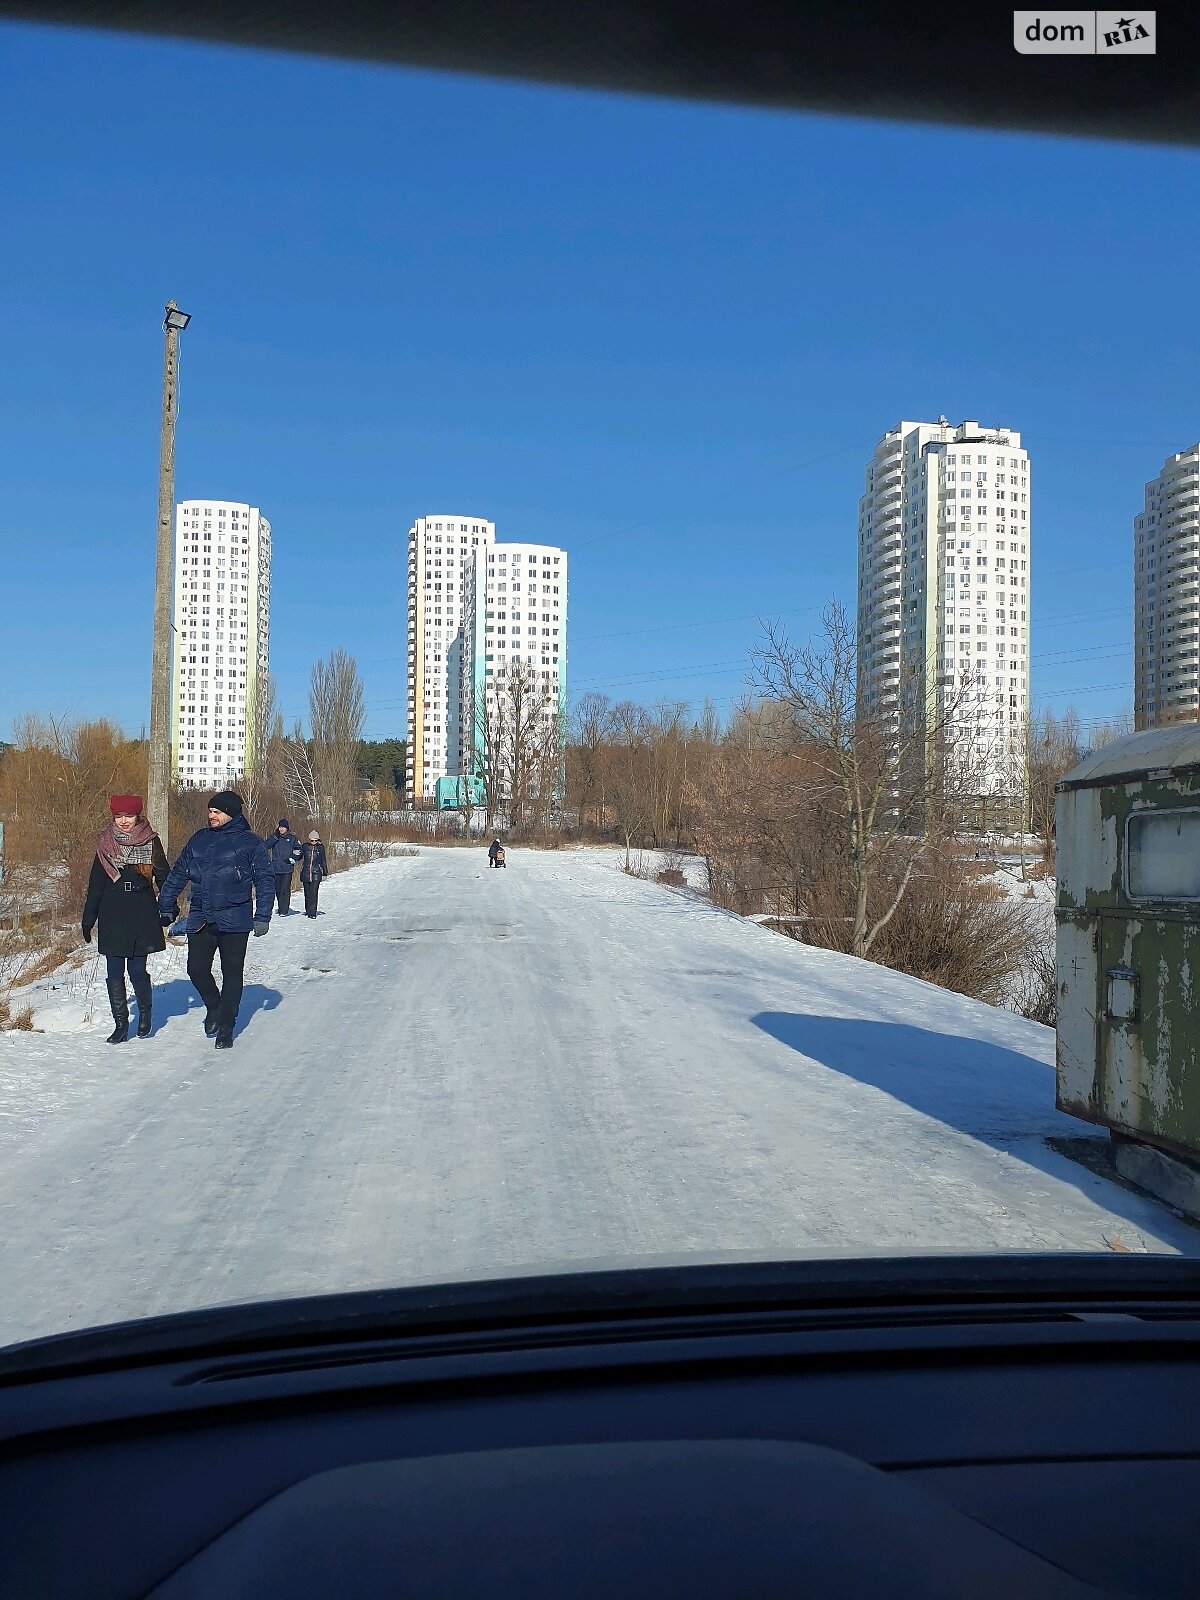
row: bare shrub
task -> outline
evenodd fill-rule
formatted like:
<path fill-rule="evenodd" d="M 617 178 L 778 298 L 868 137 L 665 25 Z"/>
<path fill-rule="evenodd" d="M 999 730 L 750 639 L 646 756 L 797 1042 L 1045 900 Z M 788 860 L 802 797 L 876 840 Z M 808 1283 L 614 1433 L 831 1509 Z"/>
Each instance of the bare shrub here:
<path fill-rule="evenodd" d="M 1058 999 L 1055 951 L 1050 942 L 1034 940 L 1027 948 L 1012 1002 L 1013 1008 L 1030 1020 L 1052 1027 L 1058 1024 Z"/>
<path fill-rule="evenodd" d="M 1029 953 L 1030 931 L 1024 909 L 1004 898 L 994 886 L 980 881 L 952 859 L 931 860 L 913 877 L 897 911 L 878 939 L 873 957 L 889 967 L 994 1005 L 1003 1004 Z"/>
<path fill-rule="evenodd" d="M 10 865 L 26 865 L 42 872 L 46 901 L 60 908 L 82 908 L 97 837 L 109 821 L 108 798 L 114 792 L 130 791 L 145 794 L 148 752 L 144 741 L 127 740 L 116 725 L 104 720 L 85 722 L 63 717 L 25 717 L 17 722 L 14 743 L 0 762 L 0 813 L 6 820 L 6 857 Z"/>
<path fill-rule="evenodd" d="M 631 852 L 627 847 L 622 870 L 626 875 L 650 882 L 656 876 L 655 872 L 642 851 Z"/>

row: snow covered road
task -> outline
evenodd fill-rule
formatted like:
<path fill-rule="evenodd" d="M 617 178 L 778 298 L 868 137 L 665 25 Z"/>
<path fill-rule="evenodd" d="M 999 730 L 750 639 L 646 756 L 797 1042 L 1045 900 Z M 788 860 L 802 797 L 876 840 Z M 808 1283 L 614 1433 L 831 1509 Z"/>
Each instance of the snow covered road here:
<path fill-rule="evenodd" d="M 613 853 L 511 851 L 507 871 L 488 871 L 483 849 L 431 849 L 346 872 L 324 886 L 320 919 L 279 919 L 249 950 L 246 997 L 234 1050 L 214 1052 L 176 949 L 157 961 L 155 1036 L 110 1048 L 102 979 L 88 1002 L 83 978 L 36 990 L 38 1033 L 0 1035 L 0 1343 L 94 1323 L 218 1302 L 621 1258 L 735 1251 L 850 1254 L 899 1249 L 1159 1249 L 1198 1253 L 1200 1234 L 1163 1207 L 1111 1184 L 1046 1148 L 1045 1136 L 1088 1131 L 1053 1110 L 1053 1034 L 1021 1019 L 869 965 L 803 947 L 678 892 L 623 876 Z"/>

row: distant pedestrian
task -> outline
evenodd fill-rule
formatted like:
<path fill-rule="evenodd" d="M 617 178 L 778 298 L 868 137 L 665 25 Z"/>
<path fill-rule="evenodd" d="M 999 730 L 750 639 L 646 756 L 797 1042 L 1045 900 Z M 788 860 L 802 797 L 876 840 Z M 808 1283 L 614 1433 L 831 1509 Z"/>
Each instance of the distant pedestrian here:
<path fill-rule="evenodd" d="M 230 1048 L 242 995 L 245 955 L 252 926 L 255 937 L 268 933 L 275 887 L 268 847 L 251 830 L 243 814 L 241 797 L 231 790 L 214 793 L 208 807 L 208 826 L 194 834 L 181 852 L 158 896 L 159 919 L 165 926 L 177 917 L 177 900 L 186 884 L 191 888 L 186 928 L 188 943 L 187 973 L 206 1007 L 204 1032 L 215 1039 L 217 1049 Z M 220 952 L 222 984 L 219 990 L 213 976 L 213 961 Z"/>
<path fill-rule="evenodd" d="M 325 848 L 318 832 L 314 830 L 308 835 L 308 840 L 302 847 L 300 875 L 305 901 L 305 915 L 311 919 L 317 916 L 319 890 L 321 882 L 328 872 Z"/>
<path fill-rule="evenodd" d="M 138 1004 L 137 1036 L 148 1037 L 152 1024 L 152 984 L 147 968 L 147 956 L 166 948 L 154 897 L 168 878 L 168 862 L 158 836 L 143 814 L 143 798 L 136 795 L 113 795 L 109 803 L 112 820 L 98 838 L 81 921 L 82 938 L 90 944 L 94 927 L 99 924 L 97 948 L 107 961 L 107 987 L 115 1030 L 105 1041 L 114 1045 L 128 1040 L 129 1016 L 126 969 Z"/>
<path fill-rule="evenodd" d="M 489 867 L 494 868 L 503 867 L 505 863 L 505 854 L 503 846 L 498 838 L 494 838 L 489 848 Z"/>
<path fill-rule="evenodd" d="M 267 842 L 270 854 L 272 871 L 275 878 L 275 889 L 279 914 L 285 916 L 290 914 L 290 901 L 293 884 L 293 871 L 301 856 L 301 846 L 299 840 L 291 831 L 288 819 L 281 817 L 274 835 Z"/>

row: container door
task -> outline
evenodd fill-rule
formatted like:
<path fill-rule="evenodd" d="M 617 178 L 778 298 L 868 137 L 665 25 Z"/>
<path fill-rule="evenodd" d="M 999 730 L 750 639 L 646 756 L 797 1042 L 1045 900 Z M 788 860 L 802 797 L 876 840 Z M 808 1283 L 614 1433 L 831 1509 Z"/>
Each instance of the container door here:
<path fill-rule="evenodd" d="M 1059 912 L 1056 933 L 1057 1017 L 1057 1107 L 1089 1120 L 1099 1120 L 1102 1114 L 1099 1075 L 1100 1044 L 1098 1012 L 1100 990 L 1098 919 L 1076 912 Z"/>
<path fill-rule="evenodd" d="M 1108 917 L 1102 923 L 1100 958 L 1100 1024 L 1102 1107 L 1106 1123 L 1128 1131 L 1156 1131 L 1146 1125 L 1146 1071 L 1142 1017 L 1141 974 L 1134 954 L 1139 948 L 1140 923 L 1126 917 Z"/>

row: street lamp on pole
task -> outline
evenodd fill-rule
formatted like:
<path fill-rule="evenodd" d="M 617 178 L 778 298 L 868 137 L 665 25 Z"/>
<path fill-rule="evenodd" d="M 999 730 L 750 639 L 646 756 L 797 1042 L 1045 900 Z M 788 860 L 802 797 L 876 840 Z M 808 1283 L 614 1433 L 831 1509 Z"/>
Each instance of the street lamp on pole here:
<path fill-rule="evenodd" d="M 191 319 L 173 300 L 166 303 L 164 323 L 164 359 L 161 424 L 149 760 L 147 794 L 147 813 L 157 830 L 165 851 L 169 849 L 169 790 L 171 775 L 171 598 L 174 546 L 174 454 L 178 385 L 178 338 Z"/>

